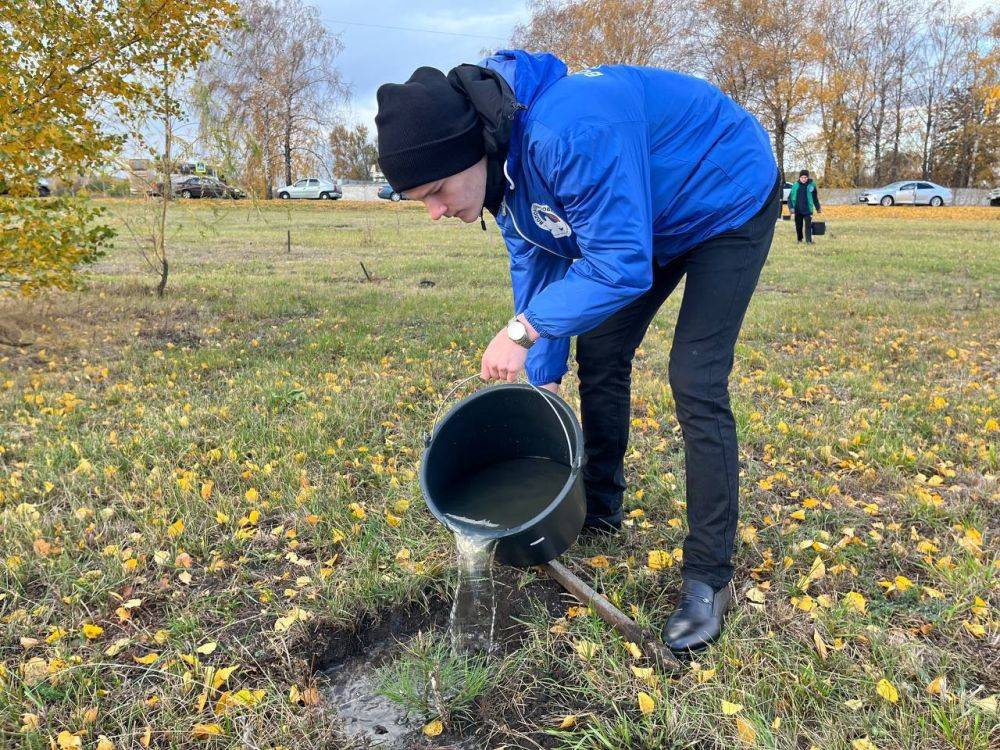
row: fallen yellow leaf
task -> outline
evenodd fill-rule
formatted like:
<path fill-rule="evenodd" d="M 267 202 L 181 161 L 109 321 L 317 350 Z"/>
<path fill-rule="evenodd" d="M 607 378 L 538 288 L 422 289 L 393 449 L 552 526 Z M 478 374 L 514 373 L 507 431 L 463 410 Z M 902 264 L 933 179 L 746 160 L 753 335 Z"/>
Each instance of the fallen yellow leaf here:
<path fill-rule="evenodd" d="M 217 690 L 224 684 L 238 667 L 234 665 L 235 666 L 224 667 L 217 670 L 212 679 L 212 687 Z"/>
<path fill-rule="evenodd" d="M 940 675 L 930 682 L 926 687 L 926 692 L 931 695 L 941 695 L 946 689 L 946 678 L 944 675 Z"/>
<path fill-rule="evenodd" d="M 976 707 L 985 712 L 994 714 L 998 714 L 998 696 L 994 694 L 981 699 L 973 700 L 972 702 Z"/>
<path fill-rule="evenodd" d="M 843 601 L 848 608 L 865 615 L 866 609 L 866 601 L 863 595 L 854 591 L 850 591 L 844 596 Z"/>
<path fill-rule="evenodd" d="M 577 716 L 571 714 L 563 717 L 563 718 L 559 725 L 558 729 L 568 729 L 574 727 L 577 723 Z"/>
<path fill-rule="evenodd" d="M 647 567 L 652 570 L 659 570 L 670 567 L 675 563 L 669 552 L 662 550 L 649 550 L 647 557 Z"/>
<path fill-rule="evenodd" d="M 443 731 L 443 724 L 440 719 L 435 719 L 425 724 L 422 730 L 423 734 L 429 737 L 435 737 L 440 735 Z"/>
<path fill-rule="evenodd" d="M 91 624 L 85 624 L 82 628 L 83 633 L 87 639 L 92 640 L 96 639 L 103 633 L 103 629 L 99 626 Z"/>
<path fill-rule="evenodd" d="M 115 750 L 114 744 L 109 738 L 104 735 L 100 735 L 96 746 L 96 750 Z"/>
<path fill-rule="evenodd" d="M 828 654 L 826 645 L 819 633 L 814 628 L 813 635 L 813 640 L 818 654 L 822 660 L 826 660 Z"/>
<path fill-rule="evenodd" d="M 755 743 L 756 737 L 756 730 L 753 724 L 741 717 L 736 717 L 737 732 L 740 739 L 744 744 L 751 745 Z"/>
<path fill-rule="evenodd" d="M 895 577 L 894 584 L 896 590 L 901 593 L 906 591 L 913 587 L 913 582 L 909 578 L 900 575 Z"/>
<path fill-rule="evenodd" d="M 638 696 L 638 704 L 641 712 L 645 715 L 651 714 L 655 709 L 655 701 L 649 694 L 643 691 L 639 691 Z"/>
<path fill-rule="evenodd" d="M 58 733 L 57 739 L 59 750 L 82 750 L 82 739 L 78 736 L 71 733 L 65 730 L 63 730 Z"/>
<path fill-rule="evenodd" d="M 971 622 L 965 619 L 962 623 L 964 629 L 972 635 L 978 638 L 983 638 L 985 635 L 985 628 L 982 624 Z"/>
<path fill-rule="evenodd" d="M 824 577 L 826 573 L 825 565 L 820 557 L 816 556 L 807 574 L 799 579 L 798 584 L 799 591 L 806 591 L 811 583 Z"/>
<path fill-rule="evenodd" d="M 40 722 L 38 715 L 31 713 L 22 713 L 21 718 L 22 724 L 21 731 L 26 732 L 35 731 L 39 728 Z"/>
<path fill-rule="evenodd" d="M 196 653 L 204 655 L 210 655 L 216 650 L 217 646 L 217 642 L 208 642 L 196 648 Z"/>
<path fill-rule="evenodd" d="M 159 657 L 159 654 L 155 652 L 151 652 L 142 657 L 133 657 L 133 659 L 136 663 L 144 665 L 150 665 L 157 661 Z"/>
<path fill-rule="evenodd" d="M 638 667 L 634 665 L 630 665 L 630 669 L 635 676 L 647 684 L 651 687 L 655 687 L 658 683 L 658 677 L 655 675 L 652 667 Z"/>
<path fill-rule="evenodd" d="M 882 677 L 876 685 L 876 692 L 885 700 L 894 704 L 898 701 L 899 697 L 898 691 L 894 685 L 886 679 Z"/>
<path fill-rule="evenodd" d="M 723 700 L 721 702 L 721 706 L 723 714 L 729 716 L 736 714 L 743 709 L 743 704 L 733 703 Z"/>
<path fill-rule="evenodd" d="M 211 737 L 224 734 L 224 729 L 217 723 L 207 724 L 198 723 L 193 726 L 192 733 L 195 739 L 202 740 L 206 740 Z"/>
<path fill-rule="evenodd" d="M 704 669 L 700 670 L 696 673 L 697 677 L 699 683 L 703 684 L 712 679 L 715 675 L 717 671 L 714 667 L 710 669 Z"/>

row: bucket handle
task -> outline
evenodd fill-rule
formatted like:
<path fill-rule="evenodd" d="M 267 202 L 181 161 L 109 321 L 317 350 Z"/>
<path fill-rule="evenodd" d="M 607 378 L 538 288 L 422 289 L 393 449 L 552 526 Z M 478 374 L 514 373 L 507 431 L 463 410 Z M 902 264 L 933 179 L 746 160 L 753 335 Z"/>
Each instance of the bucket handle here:
<path fill-rule="evenodd" d="M 575 470 L 579 470 L 582 464 L 581 456 L 574 456 L 573 445 L 567 429 L 559 412 L 546 393 L 542 389 L 535 385 L 525 376 L 523 381 L 538 393 L 552 410 L 566 438 L 567 446 L 571 467 Z M 445 405 L 446 405 L 457 390 L 474 379 L 479 378 L 479 374 L 474 374 L 457 382 L 449 391 L 435 413 L 431 430 L 424 433 L 424 442 L 425 448 L 430 444 L 434 431 Z"/>

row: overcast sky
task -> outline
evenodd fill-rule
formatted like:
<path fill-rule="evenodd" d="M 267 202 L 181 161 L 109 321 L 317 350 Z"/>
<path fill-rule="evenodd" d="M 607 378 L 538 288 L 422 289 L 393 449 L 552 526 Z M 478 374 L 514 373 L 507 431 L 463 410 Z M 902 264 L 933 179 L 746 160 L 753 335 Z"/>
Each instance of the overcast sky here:
<path fill-rule="evenodd" d="M 352 88 L 352 97 L 347 114 L 347 120 L 368 124 L 374 133 L 375 93 L 381 82 L 404 82 L 414 69 L 422 65 L 430 65 L 446 72 L 457 64 L 478 61 L 484 49 L 493 50 L 504 47 L 516 25 L 527 20 L 529 14 L 525 0 L 493 0 L 487 3 L 470 0 L 424 0 L 420 2 L 396 0 L 341 1 L 335 0 L 314 0 L 327 27 L 339 34 L 345 47 L 338 60 L 340 70 Z"/>

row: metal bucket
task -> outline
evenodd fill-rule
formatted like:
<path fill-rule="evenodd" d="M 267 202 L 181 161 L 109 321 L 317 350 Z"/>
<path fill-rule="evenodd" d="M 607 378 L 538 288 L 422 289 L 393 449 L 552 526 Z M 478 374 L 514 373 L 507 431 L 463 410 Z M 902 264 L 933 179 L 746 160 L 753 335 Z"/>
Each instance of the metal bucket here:
<path fill-rule="evenodd" d="M 454 405 L 426 437 L 420 472 L 420 483 L 424 498 L 433 515 L 443 524 L 454 531 L 463 530 L 452 512 L 457 506 L 457 488 L 468 488 L 488 473 L 519 459 L 546 459 L 565 470 L 565 480 L 548 495 L 520 497 L 528 509 L 523 521 L 515 525 L 477 530 L 477 534 L 496 539 L 495 558 L 506 564 L 521 567 L 544 564 L 566 551 L 581 531 L 586 513 L 586 503 L 581 470 L 584 456 L 582 431 L 573 409 L 559 396 L 529 384 L 516 383 L 495 385 L 479 390 Z M 531 476 L 525 476 L 522 487 L 531 487 Z"/>

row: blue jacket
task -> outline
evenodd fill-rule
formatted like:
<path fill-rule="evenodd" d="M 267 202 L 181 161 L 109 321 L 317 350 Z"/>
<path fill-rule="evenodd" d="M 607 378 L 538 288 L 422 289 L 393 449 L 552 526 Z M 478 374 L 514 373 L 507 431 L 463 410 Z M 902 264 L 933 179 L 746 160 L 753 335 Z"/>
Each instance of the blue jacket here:
<path fill-rule="evenodd" d="M 566 65 L 553 55 L 505 49 L 478 64 L 496 70 L 510 85 L 522 109 L 513 122 L 505 171 L 508 183 L 497 222 L 507 244 L 516 314 L 522 312 L 542 337 L 529 351 L 525 370 L 535 384 L 557 381 L 566 372 L 570 337 L 589 331 L 651 287 L 654 262 L 662 265 L 715 235 L 740 226 L 760 210 L 777 182 L 777 169 L 768 136 L 755 118 L 712 85 L 698 78 L 664 70 L 627 66 L 600 66 L 568 75 Z"/>

